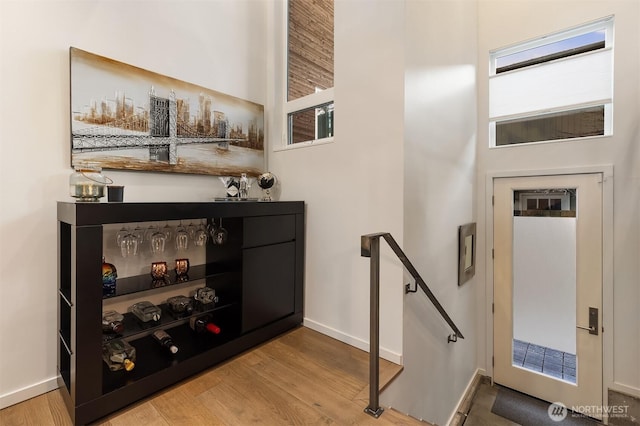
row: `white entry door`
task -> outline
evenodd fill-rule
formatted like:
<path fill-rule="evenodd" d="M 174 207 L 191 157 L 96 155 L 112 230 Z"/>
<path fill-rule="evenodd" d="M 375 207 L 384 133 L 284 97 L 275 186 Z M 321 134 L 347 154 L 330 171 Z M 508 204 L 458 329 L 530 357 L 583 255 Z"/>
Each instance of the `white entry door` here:
<path fill-rule="evenodd" d="M 507 178 L 494 178 L 494 382 L 550 402 L 561 402 L 569 408 L 579 406 L 602 406 L 602 258 L 602 173 L 589 174 Z"/>

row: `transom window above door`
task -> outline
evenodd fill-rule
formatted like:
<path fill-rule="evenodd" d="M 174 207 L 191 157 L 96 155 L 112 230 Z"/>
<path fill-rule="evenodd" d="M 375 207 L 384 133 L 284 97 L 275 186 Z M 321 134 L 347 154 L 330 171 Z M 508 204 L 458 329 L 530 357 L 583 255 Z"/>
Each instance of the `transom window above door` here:
<path fill-rule="evenodd" d="M 587 24 L 494 50 L 490 52 L 489 103 L 489 131 L 491 147 L 565 140 L 598 136 L 610 136 L 613 132 L 612 120 L 613 112 L 613 17 L 611 16 Z"/>

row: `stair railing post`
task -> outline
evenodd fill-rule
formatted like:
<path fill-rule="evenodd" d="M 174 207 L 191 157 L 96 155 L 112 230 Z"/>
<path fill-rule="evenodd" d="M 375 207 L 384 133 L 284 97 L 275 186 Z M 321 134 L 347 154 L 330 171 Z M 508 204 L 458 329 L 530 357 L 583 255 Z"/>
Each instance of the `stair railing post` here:
<path fill-rule="evenodd" d="M 419 286 L 455 333 L 448 336 L 448 342 L 456 342 L 458 338 L 465 338 L 435 297 L 429 288 L 390 233 L 386 232 L 361 235 L 361 256 L 370 258 L 370 364 L 369 405 L 364 411 L 377 419 L 384 411 L 379 405 L 379 304 L 380 238 L 384 238 L 407 270 L 416 281 L 416 290 Z"/>
<path fill-rule="evenodd" d="M 375 236 L 370 236 L 366 242 L 362 241 L 363 248 L 367 244 L 370 260 L 370 360 L 369 365 L 370 369 L 369 374 L 370 379 L 369 388 L 369 406 L 365 408 L 365 412 L 373 417 L 378 418 L 384 410 L 379 405 L 379 296 L 380 290 L 379 286 L 380 256 L 380 235 Z"/>

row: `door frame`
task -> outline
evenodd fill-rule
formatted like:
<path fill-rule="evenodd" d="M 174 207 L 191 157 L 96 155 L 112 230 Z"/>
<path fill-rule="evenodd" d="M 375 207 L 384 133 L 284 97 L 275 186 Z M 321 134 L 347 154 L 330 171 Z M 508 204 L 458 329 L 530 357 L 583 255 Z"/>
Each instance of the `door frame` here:
<path fill-rule="evenodd" d="M 494 228 L 493 224 L 494 210 L 492 201 L 493 193 L 494 179 L 501 178 L 533 177 L 555 175 L 567 175 L 597 173 L 601 173 L 603 178 L 602 187 L 602 258 L 602 300 L 603 354 L 602 402 L 604 406 L 608 406 L 608 394 L 607 389 L 613 387 L 613 265 L 614 258 L 613 247 L 613 181 L 614 173 L 612 165 L 594 166 L 516 171 L 490 171 L 486 173 L 485 182 L 485 234 L 485 304 L 484 308 L 486 337 L 485 346 L 485 372 L 493 381 L 494 331 L 493 314 L 492 310 L 494 299 L 493 286 L 494 282 L 493 261 L 492 253 L 494 240 Z M 607 424 L 606 416 L 603 420 Z"/>

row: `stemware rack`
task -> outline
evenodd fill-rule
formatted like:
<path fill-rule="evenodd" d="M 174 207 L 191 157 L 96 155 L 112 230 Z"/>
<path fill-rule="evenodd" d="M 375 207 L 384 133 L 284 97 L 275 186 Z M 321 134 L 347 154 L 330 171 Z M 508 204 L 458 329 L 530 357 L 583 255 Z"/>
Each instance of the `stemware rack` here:
<path fill-rule="evenodd" d="M 89 423 L 301 324 L 303 316 L 304 202 L 247 202 L 240 203 L 82 203 L 58 202 L 58 365 L 60 389 L 71 418 L 76 425 Z M 197 265 L 192 262 L 186 279 L 169 274 L 166 285 L 155 289 L 146 264 L 139 265 L 140 273 L 117 277 L 115 297 L 103 297 L 101 267 L 106 247 L 116 244 L 105 240 L 105 229 L 123 225 L 142 226 L 152 222 L 173 221 L 196 222 L 204 218 L 222 219 L 229 236 L 222 246 L 210 243 L 198 248 Z M 129 313 L 124 313 L 125 331 L 120 337 L 135 347 L 137 355 L 136 366 L 132 371 L 110 371 L 102 359 L 102 342 L 113 337 L 103 334 L 101 324 L 102 312 L 110 308 L 113 303 L 122 305 L 161 296 L 163 291 L 187 292 L 192 287 L 205 285 L 214 289 L 220 301 L 212 307 L 195 311 L 192 315 L 210 314 L 223 331 L 218 335 L 198 336 L 189 326 L 189 316 L 171 316 L 166 305 L 159 303 L 163 313 L 160 321 L 151 325 L 141 324 Z M 158 329 L 166 330 L 180 349 L 173 356 L 152 339 L 151 333 Z M 144 262 L 153 255 L 122 259 L 113 256 L 109 261 L 117 266 L 119 262 Z"/>

